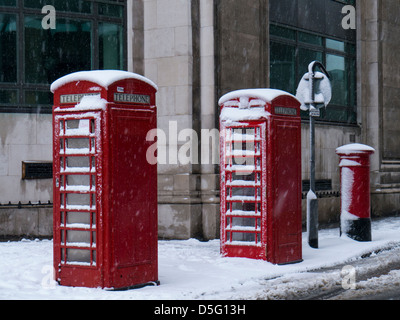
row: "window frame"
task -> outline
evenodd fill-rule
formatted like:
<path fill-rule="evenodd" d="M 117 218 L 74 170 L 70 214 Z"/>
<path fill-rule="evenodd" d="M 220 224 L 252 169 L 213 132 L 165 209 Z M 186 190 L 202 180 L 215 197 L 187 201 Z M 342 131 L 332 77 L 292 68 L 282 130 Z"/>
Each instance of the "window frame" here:
<path fill-rule="evenodd" d="M 275 26 L 293 31 L 295 36 L 294 39 L 276 36 L 270 32 L 270 37 L 269 42 L 271 47 L 272 43 L 284 45 L 292 47 L 295 49 L 294 65 L 295 71 L 295 90 L 301 78 L 308 70 L 299 70 L 300 66 L 299 59 L 299 49 L 303 49 L 310 50 L 314 52 L 321 52 L 323 58 L 321 62 L 326 66 L 327 55 L 334 55 L 344 57 L 346 69 L 349 65 L 354 64 L 354 69 L 346 72 L 348 87 L 354 86 L 354 92 L 351 94 L 349 89 L 347 96 L 347 104 L 346 106 L 331 104 L 327 107 L 333 110 L 345 110 L 347 113 L 346 120 L 340 120 L 325 118 L 326 114 L 325 108 L 321 108 L 321 117 L 316 119 L 319 123 L 342 124 L 357 125 L 357 84 L 356 43 L 345 39 L 341 39 L 330 35 L 320 34 L 315 32 L 294 27 L 275 22 L 270 22 L 270 28 Z M 303 42 L 299 40 L 299 36 L 301 33 L 321 37 L 322 39 L 322 46 Z M 326 43 L 328 39 L 343 42 L 345 47 L 344 51 L 335 50 L 327 47 Z M 306 121 L 309 119 L 308 112 L 302 112 L 302 120 Z M 350 50 L 350 46 L 354 46 L 354 50 Z M 271 59 L 269 64 L 272 64 Z M 269 76 L 271 77 L 271 72 Z"/>
<path fill-rule="evenodd" d="M 32 16 L 44 18 L 46 14 L 42 14 L 41 9 L 29 8 L 24 8 L 24 0 L 16 0 L 16 6 L 0 6 L 0 14 L 15 14 L 17 27 L 16 38 L 16 48 L 17 82 L 12 83 L 0 82 L 0 91 L 7 90 L 17 90 L 17 103 L 4 103 L 0 100 L 0 113 L 15 113 L 52 114 L 52 104 L 30 104 L 26 103 L 25 95 L 28 92 L 36 91 L 46 93 L 51 97 L 50 84 L 38 84 L 28 83 L 24 81 L 25 65 L 25 43 L 24 45 L 25 31 L 24 18 L 27 16 Z M 83 0 L 90 2 L 92 7 L 91 13 L 69 12 L 58 10 L 56 12 L 56 18 L 83 21 L 90 21 L 92 25 L 91 35 L 92 39 L 91 50 L 91 70 L 99 69 L 100 55 L 99 23 L 113 23 L 122 26 L 122 57 L 122 69 L 126 70 L 127 66 L 127 1 L 119 0 Z M 105 15 L 101 15 L 99 11 L 99 4 L 121 5 L 122 9 L 122 17 L 116 17 Z"/>

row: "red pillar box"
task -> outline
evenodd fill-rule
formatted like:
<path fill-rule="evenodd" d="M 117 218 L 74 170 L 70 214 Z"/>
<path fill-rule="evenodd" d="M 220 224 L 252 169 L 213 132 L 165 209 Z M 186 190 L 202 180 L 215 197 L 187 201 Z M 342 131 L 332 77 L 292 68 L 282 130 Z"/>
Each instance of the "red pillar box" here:
<path fill-rule="evenodd" d="M 339 148 L 335 151 L 340 157 L 341 187 L 341 232 L 353 239 L 359 241 L 371 241 L 371 227 L 370 204 L 370 155 L 376 151 L 371 147 L 360 144 L 349 144 Z"/>
<path fill-rule="evenodd" d="M 120 71 L 88 71 L 68 75 L 54 82 L 51 89 L 54 94 L 53 123 L 54 191 L 54 266 L 56 273 L 56 279 L 61 285 L 120 289 L 132 287 L 158 281 L 157 249 L 157 166 L 149 164 L 146 158 L 146 150 L 153 142 L 146 142 L 147 132 L 156 127 L 156 116 L 155 95 L 158 88 L 149 80 L 136 74 Z"/>
<path fill-rule="evenodd" d="M 221 98 L 220 135 L 221 238 L 221 254 L 228 257 L 243 257 L 257 259 L 263 259 L 275 264 L 284 264 L 302 261 L 301 175 L 301 133 L 300 104 L 296 98 L 290 94 L 279 90 L 267 89 L 253 89 L 232 92 Z"/>

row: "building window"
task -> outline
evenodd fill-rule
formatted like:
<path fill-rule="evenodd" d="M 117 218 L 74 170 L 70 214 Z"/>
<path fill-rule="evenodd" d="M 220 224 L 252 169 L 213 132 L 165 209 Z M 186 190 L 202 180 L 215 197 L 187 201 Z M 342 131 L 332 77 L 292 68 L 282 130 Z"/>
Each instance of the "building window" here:
<path fill-rule="evenodd" d="M 118 0 L 68 0 L 0 0 L 0 112 L 45 113 L 51 113 L 52 95 L 49 88 L 51 83 L 60 77 L 72 72 L 96 69 L 126 69 L 126 1 Z M 53 5 L 56 10 L 56 29 L 44 29 L 41 22 L 46 15 L 42 13 L 42 8 L 46 5 Z"/>
<path fill-rule="evenodd" d="M 344 41 L 325 36 L 317 33 L 305 32 L 305 31 L 276 24 L 270 24 L 270 79 L 271 87 L 284 90 L 289 92 L 295 95 L 297 86 L 302 77 L 308 70 L 308 65 L 311 61 L 316 60 L 321 61 L 326 67 L 332 78 L 333 97 L 328 108 L 323 108 L 321 114 L 320 120 L 332 122 L 336 122 L 353 124 L 356 123 L 356 54 L 355 43 L 348 41 Z M 308 113 L 304 112 L 302 116 L 307 119 Z"/>

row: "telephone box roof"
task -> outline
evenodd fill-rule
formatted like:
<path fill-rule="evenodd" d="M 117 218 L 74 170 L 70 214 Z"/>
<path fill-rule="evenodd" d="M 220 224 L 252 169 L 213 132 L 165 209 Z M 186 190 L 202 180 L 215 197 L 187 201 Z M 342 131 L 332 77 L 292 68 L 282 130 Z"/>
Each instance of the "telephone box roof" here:
<path fill-rule="evenodd" d="M 116 70 L 96 70 L 92 71 L 86 71 L 76 72 L 65 76 L 55 81 L 51 86 L 51 90 L 53 93 L 59 88 L 63 86 L 68 83 L 76 81 L 89 81 L 97 84 L 105 88 L 107 88 L 112 84 L 118 81 L 126 79 L 136 79 L 144 82 L 148 84 L 158 90 L 157 85 L 150 80 L 138 74 L 124 71 Z"/>
<path fill-rule="evenodd" d="M 219 101 L 219 105 L 221 106 L 228 101 L 236 99 L 243 97 L 251 98 L 255 98 L 263 100 L 268 103 L 271 103 L 275 99 L 280 96 L 284 95 L 289 96 L 297 100 L 295 96 L 285 91 L 274 89 L 242 89 L 244 90 L 239 90 L 231 92 L 221 97 Z"/>

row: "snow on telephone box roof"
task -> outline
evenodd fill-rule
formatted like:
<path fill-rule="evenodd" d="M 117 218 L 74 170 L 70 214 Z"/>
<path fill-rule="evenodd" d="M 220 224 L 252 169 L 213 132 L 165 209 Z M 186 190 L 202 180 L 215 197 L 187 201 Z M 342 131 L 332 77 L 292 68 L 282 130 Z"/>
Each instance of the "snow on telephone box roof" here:
<path fill-rule="evenodd" d="M 263 100 L 267 103 L 271 103 L 275 99 L 280 96 L 284 95 L 289 96 L 297 100 L 295 96 L 287 92 L 281 90 L 275 89 L 243 89 L 241 90 L 233 91 L 221 97 L 219 101 L 219 105 L 221 106 L 225 103 L 231 100 L 243 98 L 255 98 Z"/>
<path fill-rule="evenodd" d="M 221 97 L 219 101 L 219 106 L 223 107 L 220 116 L 220 120 L 225 121 L 255 120 L 268 117 L 271 115 L 265 108 L 265 104 L 271 104 L 277 97 L 287 96 L 292 98 L 297 101 L 299 100 L 293 95 L 285 91 L 274 89 L 243 89 L 241 90 L 233 91 Z"/>
<path fill-rule="evenodd" d="M 82 71 L 73 73 L 65 76 L 55 81 L 51 86 L 51 92 L 55 93 L 54 92 L 61 87 L 69 83 L 77 81 L 87 81 L 95 83 L 107 89 L 112 84 L 121 80 L 128 79 L 134 79 L 142 81 L 148 84 L 157 90 L 159 89 L 156 84 L 150 80 L 145 77 L 138 74 L 125 71 L 115 70 L 95 70 L 93 71 Z"/>

